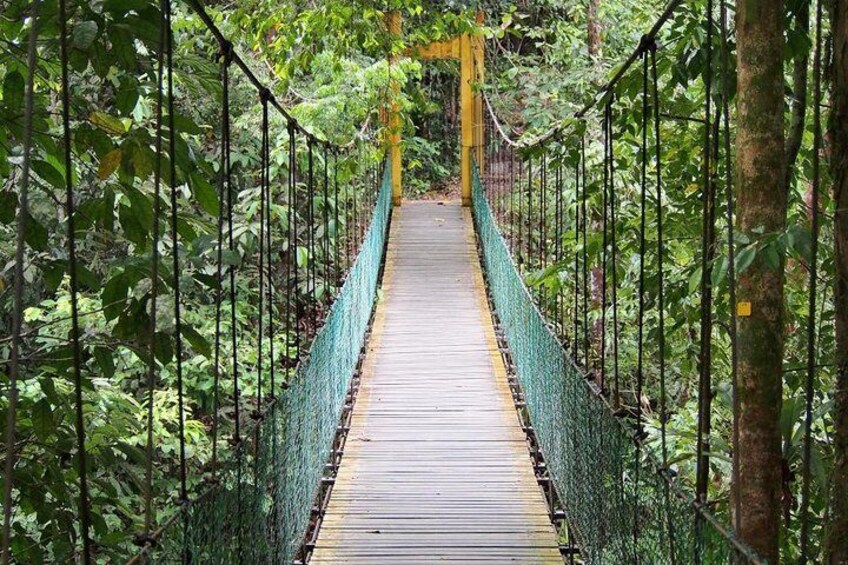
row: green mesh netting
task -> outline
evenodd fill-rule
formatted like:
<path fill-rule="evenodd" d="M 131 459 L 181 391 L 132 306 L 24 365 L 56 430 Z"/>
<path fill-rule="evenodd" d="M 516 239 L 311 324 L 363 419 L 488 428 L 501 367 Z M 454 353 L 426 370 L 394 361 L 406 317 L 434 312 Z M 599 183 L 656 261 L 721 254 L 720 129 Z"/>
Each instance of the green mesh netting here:
<path fill-rule="evenodd" d="M 632 430 L 614 415 L 608 404 L 594 392 L 537 309 L 515 266 L 506 243 L 495 224 L 479 178 L 475 172 L 472 198 L 475 222 L 491 292 L 525 396 L 528 412 L 550 473 L 565 507 L 568 522 L 579 544 L 585 563 L 648 563 L 652 564 L 727 563 L 763 563 L 751 551 L 743 546 L 712 516 L 696 508 L 693 501 L 660 474 L 654 460 L 633 441 Z"/>
<path fill-rule="evenodd" d="M 355 262 L 322 328 L 314 340 L 308 356 L 289 381 L 287 389 L 269 409 L 249 440 L 223 464 L 218 476 L 219 484 L 178 514 L 148 558 L 151 563 L 210 563 L 219 564 L 292 563 L 306 533 L 320 480 L 324 473 L 351 379 L 356 368 L 373 306 L 391 207 L 391 169 L 387 164 L 371 225 Z"/>

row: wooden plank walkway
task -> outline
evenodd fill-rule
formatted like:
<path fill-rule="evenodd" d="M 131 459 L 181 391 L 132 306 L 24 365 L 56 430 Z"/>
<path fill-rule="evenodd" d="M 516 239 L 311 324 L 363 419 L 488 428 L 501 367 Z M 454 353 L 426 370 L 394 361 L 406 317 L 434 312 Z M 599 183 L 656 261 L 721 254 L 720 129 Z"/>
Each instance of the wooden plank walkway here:
<path fill-rule="evenodd" d="M 310 564 L 378 564 L 481 563 L 562 564 L 555 533 L 548 516 L 545 501 L 535 479 L 526 442 L 511 397 L 488 310 L 469 211 L 454 203 L 409 202 L 394 211 L 382 290 L 344 455 Z"/>

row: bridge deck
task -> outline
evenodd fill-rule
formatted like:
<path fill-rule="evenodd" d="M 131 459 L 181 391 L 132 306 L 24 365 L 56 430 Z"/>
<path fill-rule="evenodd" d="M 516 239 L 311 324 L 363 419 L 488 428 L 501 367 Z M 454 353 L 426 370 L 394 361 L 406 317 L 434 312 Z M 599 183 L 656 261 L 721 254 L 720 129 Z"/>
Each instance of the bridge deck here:
<path fill-rule="evenodd" d="M 383 288 L 343 459 L 311 562 L 316 565 L 331 564 L 517 563 L 528 564 L 562 563 L 542 493 L 535 480 L 525 439 L 514 408 L 489 315 L 469 212 L 456 204 L 412 202 L 394 211 Z"/>

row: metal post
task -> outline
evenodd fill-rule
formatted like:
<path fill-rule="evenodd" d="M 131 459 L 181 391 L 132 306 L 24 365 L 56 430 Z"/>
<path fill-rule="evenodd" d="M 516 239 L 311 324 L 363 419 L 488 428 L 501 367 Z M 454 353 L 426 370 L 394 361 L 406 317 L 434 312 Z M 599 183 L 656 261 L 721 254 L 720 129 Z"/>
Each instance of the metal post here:
<path fill-rule="evenodd" d="M 392 192 L 393 206 L 400 206 L 402 202 L 402 171 L 401 132 L 400 105 L 398 101 L 400 90 L 400 85 L 391 75 L 392 66 L 397 60 L 396 54 L 391 54 L 389 60 L 390 83 L 392 99 L 389 104 L 388 131 L 389 154 L 391 165 Z M 396 11 L 391 11 L 386 16 L 387 26 L 390 34 L 396 38 L 400 38 L 402 31 L 402 23 L 400 13 Z"/>
<path fill-rule="evenodd" d="M 470 206 L 471 202 L 472 168 L 472 149 L 474 145 L 474 99 L 472 89 L 472 83 L 474 79 L 474 61 L 471 35 L 466 33 L 461 35 L 460 40 L 460 97 L 461 119 L 461 197 L 463 206 Z"/>

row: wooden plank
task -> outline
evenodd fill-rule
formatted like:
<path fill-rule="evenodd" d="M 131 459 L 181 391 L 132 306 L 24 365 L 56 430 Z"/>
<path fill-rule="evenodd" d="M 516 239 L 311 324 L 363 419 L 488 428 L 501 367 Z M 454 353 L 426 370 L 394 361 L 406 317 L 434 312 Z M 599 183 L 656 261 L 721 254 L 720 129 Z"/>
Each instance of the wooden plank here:
<path fill-rule="evenodd" d="M 492 327 L 468 211 L 456 203 L 447 204 L 412 202 L 394 211 L 383 288 L 344 454 L 311 562 L 315 564 L 521 563 L 526 564 L 562 563 L 556 535 L 532 469 L 526 439 L 519 424 Z"/>

